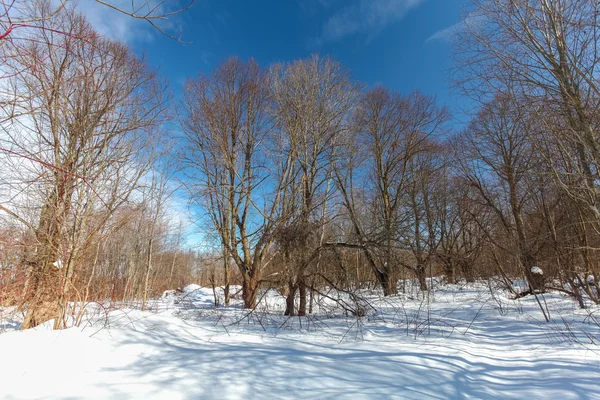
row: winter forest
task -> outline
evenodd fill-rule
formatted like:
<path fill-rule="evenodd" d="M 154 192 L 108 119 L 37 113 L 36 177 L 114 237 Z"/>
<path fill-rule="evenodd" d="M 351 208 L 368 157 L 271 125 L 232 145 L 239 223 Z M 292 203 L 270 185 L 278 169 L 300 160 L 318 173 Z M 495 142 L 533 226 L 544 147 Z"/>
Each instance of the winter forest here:
<path fill-rule="evenodd" d="M 431 92 L 401 92 L 355 79 L 351 70 L 327 53 L 266 64 L 232 54 L 211 68 L 176 83 L 127 44 L 99 32 L 73 0 L 0 0 L 0 398 L 419 398 L 600 398 L 600 55 L 600 6 L 596 0 L 467 0 L 452 42 L 452 66 L 446 73 L 454 94 L 468 103 L 468 120 L 462 121 Z M 129 20 L 140 20 L 151 26 L 152 35 L 168 36 L 171 46 L 185 46 L 185 38 L 169 23 L 201 2 L 88 0 Z M 402 8 L 407 1 L 380 0 Z M 173 208 L 184 201 L 186 217 Z"/>

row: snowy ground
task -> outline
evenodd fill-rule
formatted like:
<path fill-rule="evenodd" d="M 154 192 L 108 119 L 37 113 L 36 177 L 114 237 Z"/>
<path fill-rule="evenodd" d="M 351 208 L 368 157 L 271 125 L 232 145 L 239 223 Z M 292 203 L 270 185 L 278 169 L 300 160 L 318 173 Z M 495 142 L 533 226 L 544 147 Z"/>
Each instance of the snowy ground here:
<path fill-rule="evenodd" d="M 593 343 L 600 334 L 600 328 L 593 320 L 595 309 L 578 311 L 573 302 L 559 294 L 547 294 L 539 300 L 546 305 L 552 320 L 546 323 L 534 297 L 511 301 L 501 292 L 491 294 L 487 286 L 443 286 L 429 299 L 407 296 L 386 300 L 366 296 L 370 305 L 363 304 L 369 315 L 360 319 L 345 315 L 328 300 L 313 317 L 288 319 L 279 315 L 284 300 L 273 292 L 266 293 L 263 308 L 250 315 L 238 305 L 214 310 L 212 290 L 202 289 L 156 301 L 154 313 L 133 310 L 115 311 L 106 318 L 89 317 L 95 322 L 82 327 L 53 332 L 46 326 L 22 332 L 18 331 L 18 318 L 0 317 L 0 366 L 0 399 L 65 399 L 98 398 L 183 399 L 216 398 L 222 399 L 313 398 L 492 399 L 575 399 L 600 398 L 600 347 Z"/>

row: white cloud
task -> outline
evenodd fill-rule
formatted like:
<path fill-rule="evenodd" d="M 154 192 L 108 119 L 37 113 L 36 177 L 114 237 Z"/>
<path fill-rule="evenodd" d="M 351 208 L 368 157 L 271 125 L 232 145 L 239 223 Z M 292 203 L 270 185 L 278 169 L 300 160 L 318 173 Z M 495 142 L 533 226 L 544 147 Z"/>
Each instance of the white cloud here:
<path fill-rule="evenodd" d="M 79 0 L 77 4 L 77 9 L 86 15 L 87 18 L 94 28 L 102 35 L 131 44 L 137 41 L 151 41 L 156 31 L 148 22 L 142 19 L 137 19 L 111 8 L 94 0 Z M 107 2 L 126 11 L 136 10 L 138 6 L 136 3 L 145 3 L 145 0 L 140 1 L 122 0 L 111 0 Z M 141 14 L 145 11 L 143 7 L 137 14 Z"/>
<path fill-rule="evenodd" d="M 460 22 L 436 32 L 432 35 L 426 40 L 427 42 L 432 41 L 450 41 L 457 34 L 464 30 L 465 26 L 464 22 L 462 21 Z"/>
<path fill-rule="evenodd" d="M 420 4 L 425 0 L 354 0 L 352 4 L 343 8 L 329 17 L 322 29 L 322 34 L 318 41 L 322 43 L 337 41 L 347 36 L 359 33 L 365 33 L 372 37 L 376 35 L 381 29 L 390 24 L 401 19 L 412 9 Z"/>
<path fill-rule="evenodd" d="M 443 29 L 436 32 L 427 39 L 426 42 L 433 41 L 450 41 L 457 35 L 469 28 L 474 28 L 482 22 L 483 18 L 481 15 L 477 15 L 471 12 L 466 18 L 455 24 Z"/>

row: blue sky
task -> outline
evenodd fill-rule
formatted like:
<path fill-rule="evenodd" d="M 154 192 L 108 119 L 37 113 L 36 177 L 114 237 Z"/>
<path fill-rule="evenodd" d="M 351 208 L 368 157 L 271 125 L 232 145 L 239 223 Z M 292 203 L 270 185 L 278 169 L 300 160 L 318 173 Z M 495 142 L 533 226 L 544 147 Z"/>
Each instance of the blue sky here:
<path fill-rule="evenodd" d="M 85 11 L 92 23 L 102 33 L 127 42 L 139 53 L 144 53 L 148 61 L 168 76 L 177 95 L 187 78 L 203 73 L 208 73 L 227 57 L 235 55 L 245 59 L 253 57 L 263 66 L 280 61 L 288 61 L 308 57 L 314 53 L 329 55 L 351 71 L 353 78 L 369 86 L 382 85 L 391 90 L 407 93 L 416 89 L 438 97 L 438 102 L 451 108 L 459 127 L 466 120 L 461 111 L 467 101 L 450 90 L 449 73 L 452 51 L 451 36 L 460 26 L 462 10 L 467 0 L 197 0 L 193 8 L 179 15 L 171 22 L 174 28 L 180 26 L 183 33 L 182 40 L 189 44 L 179 43 L 162 35 L 145 23 L 137 21 L 99 5 L 93 0 L 80 0 L 79 7 Z M 187 211 L 185 195 L 179 193 L 172 201 L 172 207 L 178 218 L 191 223 Z M 198 227 L 190 226 L 186 238 L 189 246 L 194 247 L 205 242 L 204 235 L 198 231 Z"/>
<path fill-rule="evenodd" d="M 448 70 L 451 66 L 450 28 L 459 22 L 466 0 L 197 0 L 194 6 L 174 19 L 171 23 L 182 28 L 184 44 L 178 43 L 158 33 L 145 24 L 116 15 L 112 10 L 105 10 L 87 0 L 81 0 L 80 4 L 100 31 L 128 42 L 139 52 L 145 52 L 150 63 L 159 67 L 171 80 L 177 92 L 187 78 L 201 72 L 207 73 L 228 56 L 253 57 L 263 66 L 278 61 L 287 61 L 307 57 L 314 53 L 329 55 L 350 69 L 354 78 L 370 86 L 378 84 L 403 93 L 416 89 L 438 96 L 439 103 L 448 105 L 459 119 L 462 100 L 450 90 Z"/>

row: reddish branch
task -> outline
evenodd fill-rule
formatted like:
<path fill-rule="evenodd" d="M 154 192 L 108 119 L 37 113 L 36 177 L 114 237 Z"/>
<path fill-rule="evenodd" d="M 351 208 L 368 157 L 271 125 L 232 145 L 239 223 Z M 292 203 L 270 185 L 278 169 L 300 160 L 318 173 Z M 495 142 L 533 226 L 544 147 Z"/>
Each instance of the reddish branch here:
<path fill-rule="evenodd" d="M 66 174 L 81 180 L 91 189 L 93 193 L 101 202 L 108 210 L 110 207 L 102 198 L 97 192 L 93 186 L 88 182 L 86 178 L 76 173 L 66 170 L 65 169 L 39 159 L 4 148 L 0 146 L 0 151 L 26 159 L 33 162 L 38 163 L 48 168 L 53 169 Z"/>

